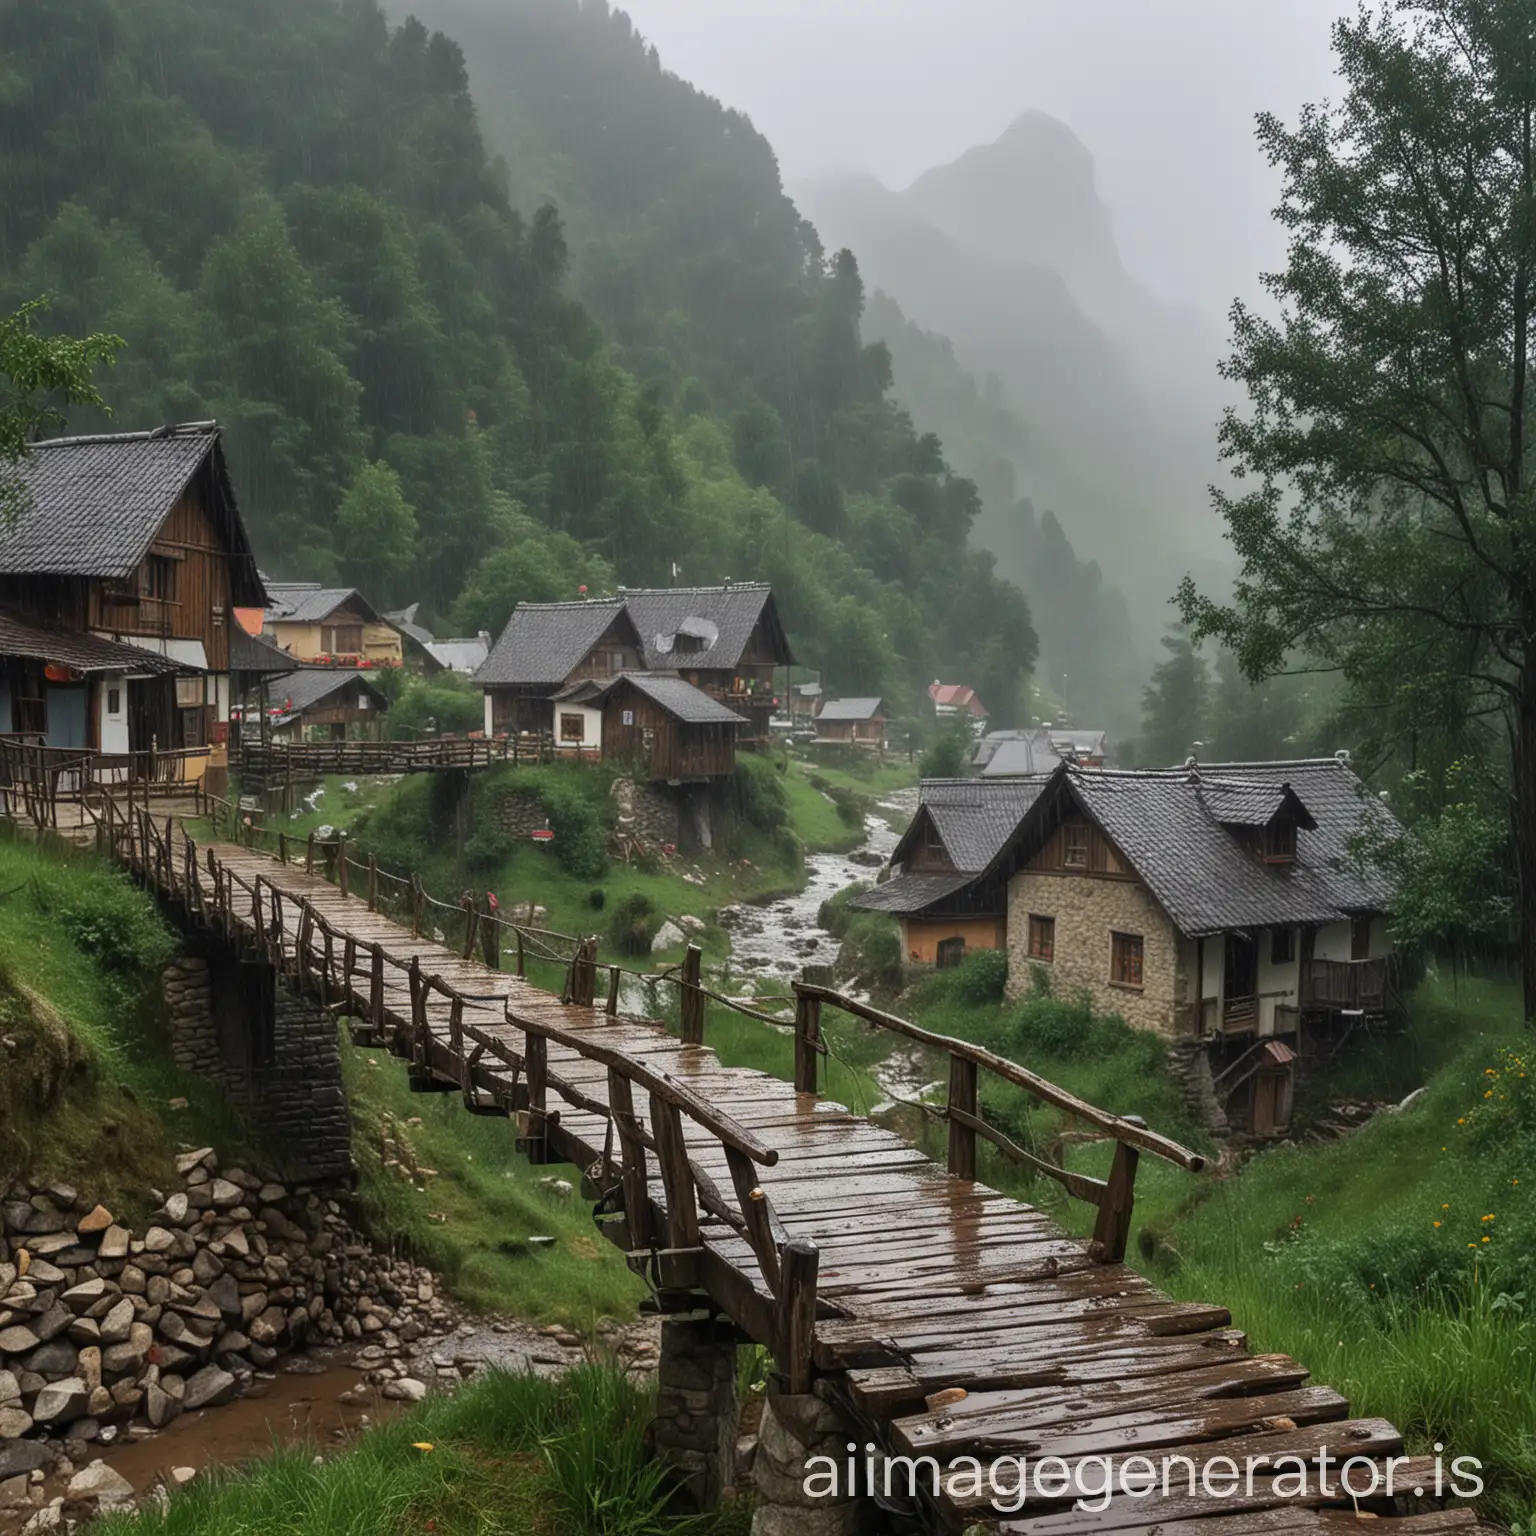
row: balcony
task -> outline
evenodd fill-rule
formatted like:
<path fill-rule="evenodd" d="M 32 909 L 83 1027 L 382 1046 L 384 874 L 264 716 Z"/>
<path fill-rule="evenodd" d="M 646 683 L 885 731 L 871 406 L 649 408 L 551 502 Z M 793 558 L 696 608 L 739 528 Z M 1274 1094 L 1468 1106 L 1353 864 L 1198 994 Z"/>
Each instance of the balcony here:
<path fill-rule="evenodd" d="M 1300 1004 L 1304 1010 L 1350 1012 L 1383 1013 L 1395 1009 L 1399 996 L 1399 965 L 1395 956 L 1354 961 L 1311 960 L 1302 966 Z"/>

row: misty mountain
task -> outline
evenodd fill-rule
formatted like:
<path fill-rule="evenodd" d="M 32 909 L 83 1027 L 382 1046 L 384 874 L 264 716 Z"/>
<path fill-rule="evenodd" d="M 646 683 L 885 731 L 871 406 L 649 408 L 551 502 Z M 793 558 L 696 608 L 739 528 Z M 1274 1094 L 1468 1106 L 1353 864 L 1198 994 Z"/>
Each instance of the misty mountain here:
<path fill-rule="evenodd" d="M 1215 426 L 1221 403 L 1217 333 L 1197 316 L 1162 304 L 1126 271 L 1095 184 L 1092 158 L 1070 129 L 1041 113 L 1028 113 L 996 141 L 926 173 L 905 192 L 895 192 L 865 173 L 818 179 L 793 189 L 799 204 L 829 242 L 855 248 L 869 284 L 892 296 L 915 325 L 951 339 L 961 366 L 981 376 L 995 375 L 1002 393 L 1031 430 L 1030 444 L 1015 462 L 1020 493 L 1059 514 L 1080 550 L 1102 561 L 1109 578 L 1126 585 L 1140 625 L 1161 623 L 1169 590 L 1183 570 L 1209 561 L 1211 525 L 1206 487 L 1215 476 Z M 897 370 L 897 394 L 916 409 Z M 956 466 L 976 472 L 960 454 Z"/>

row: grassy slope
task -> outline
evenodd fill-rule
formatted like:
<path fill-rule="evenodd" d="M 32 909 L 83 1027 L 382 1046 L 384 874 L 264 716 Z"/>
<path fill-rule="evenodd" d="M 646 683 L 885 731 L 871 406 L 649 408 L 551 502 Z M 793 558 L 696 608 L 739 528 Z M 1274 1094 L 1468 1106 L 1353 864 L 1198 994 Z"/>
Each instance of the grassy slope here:
<path fill-rule="evenodd" d="M 91 1190 L 132 1218 L 147 1211 L 147 1189 L 167 1183 L 175 1143 L 217 1142 L 235 1153 L 248 1146 L 248 1136 L 216 1090 L 172 1068 L 154 993 L 158 966 L 175 951 L 175 942 L 150 901 L 117 872 L 95 858 L 0 835 L 0 1036 L 14 1044 L 0 1045 L 0 1186 L 21 1173 L 39 1173 Z"/>
<path fill-rule="evenodd" d="M 686 1528 L 692 1536 L 744 1536 L 750 1514 L 746 1503 L 728 1504 L 715 1517 L 682 1525 L 660 1514 L 660 1470 L 644 1449 L 643 1432 L 652 1412 L 649 1398 L 612 1369 L 593 1364 L 553 1384 L 530 1376 L 490 1375 L 372 1431 L 324 1459 L 309 1448 L 283 1450 L 238 1472 L 217 1474 L 173 1495 L 167 1510 L 104 1517 L 93 1527 L 104 1536 L 405 1536 L 428 1530 L 446 1536 L 653 1536 Z"/>

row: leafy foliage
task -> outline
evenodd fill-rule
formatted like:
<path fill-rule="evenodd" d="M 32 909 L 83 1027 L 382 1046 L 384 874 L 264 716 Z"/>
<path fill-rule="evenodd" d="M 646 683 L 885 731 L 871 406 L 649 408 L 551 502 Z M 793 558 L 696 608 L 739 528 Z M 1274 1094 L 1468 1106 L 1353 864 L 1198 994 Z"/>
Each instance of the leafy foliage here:
<path fill-rule="evenodd" d="M 609 919 L 609 937 L 618 952 L 627 956 L 643 956 L 650 954 L 652 942 L 661 926 L 662 918 L 650 896 L 643 892 L 635 891 L 614 906 Z"/>
<path fill-rule="evenodd" d="M 944 720 L 933 741 L 924 752 L 920 760 L 920 775 L 925 779 L 963 777 L 967 770 L 975 743 L 968 720 L 960 715 Z"/>
<path fill-rule="evenodd" d="M 1156 667 L 1144 695 L 1142 734 L 1137 743 L 1143 765 L 1150 767 L 1171 767 L 1183 763 L 1197 748 L 1209 717 L 1209 668 L 1187 632 L 1177 629 L 1164 636 L 1161 643 L 1169 657 Z"/>

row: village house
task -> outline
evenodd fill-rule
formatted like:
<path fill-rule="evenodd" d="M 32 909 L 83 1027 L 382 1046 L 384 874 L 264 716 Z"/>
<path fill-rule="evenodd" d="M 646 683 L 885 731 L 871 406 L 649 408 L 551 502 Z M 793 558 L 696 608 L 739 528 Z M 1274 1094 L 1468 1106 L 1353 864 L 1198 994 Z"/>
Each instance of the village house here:
<path fill-rule="evenodd" d="M 790 715 L 793 726 L 797 728 L 813 728 L 815 716 L 824 699 L 823 687 L 819 680 L 794 684 L 789 691 Z"/>
<path fill-rule="evenodd" d="M 608 681 L 592 678 L 573 684 L 555 696 L 556 749 L 565 741 L 591 745 L 603 760 L 631 765 L 647 778 L 676 786 L 728 778 L 734 772 L 737 735 L 749 722 L 685 680 L 673 674 L 635 672 Z"/>
<path fill-rule="evenodd" d="M 999 884 L 979 885 L 976 880 L 1002 849 L 1040 793 L 1045 779 L 1031 780 L 934 779 L 922 781 L 915 817 L 890 857 L 890 878 L 850 902 L 854 909 L 887 913 L 898 919 L 904 965 L 948 968 L 977 950 L 1004 950 L 1007 946 L 1007 891 Z"/>
<path fill-rule="evenodd" d="M 225 769 L 231 690 L 230 636 L 236 607 L 264 605 L 267 598 L 239 513 L 216 424 L 198 423 L 140 432 L 60 439 L 33 444 L 17 464 L 0 471 L 8 516 L 0 532 L 0 730 L 39 744 L 112 754 L 185 751 L 190 773 Z"/>
<path fill-rule="evenodd" d="M 472 678 L 488 657 L 491 647 L 491 636 L 483 630 L 475 637 L 448 638 L 439 640 L 417 621 L 420 604 L 414 603 L 403 609 L 386 612 L 383 617 L 401 636 L 405 664 L 425 676 L 433 676 L 445 671 Z"/>
<path fill-rule="evenodd" d="M 271 685 L 273 708 L 270 733 L 275 740 L 292 742 L 380 740 L 390 701 L 361 671 L 330 667 L 302 667 Z"/>
<path fill-rule="evenodd" d="M 279 680 L 299 670 L 299 663 L 262 636 L 251 634 L 239 623 L 231 626 L 230 643 L 231 691 L 232 695 L 230 739 L 232 747 L 266 741 L 270 737 L 272 689 L 282 687 Z"/>
<path fill-rule="evenodd" d="M 487 658 L 474 675 L 485 695 L 485 732 L 491 736 L 531 733 L 553 736 L 557 746 L 570 750 L 601 751 L 601 712 L 570 700 L 565 722 L 556 721 L 554 696 L 586 680 L 610 681 L 622 673 L 643 670 L 644 662 L 641 640 L 623 598 L 549 604 L 519 604 Z"/>
<path fill-rule="evenodd" d="M 741 744 L 764 745 L 770 740 L 770 723 L 779 705 L 773 685 L 774 671 L 795 664 L 769 585 L 756 583 L 737 583 L 714 587 L 620 590 L 643 647 L 643 666 L 648 671 L 673 672 L 747 720 L 739 735 Z"/>
<path fill-rule="evenodd" d="M 1087 767 L 1103 767 L 1110 761 L 1106 732 L 1044 726 L 989 732 L 976 742 L 971 764 L 982 776 L 992 778 L 1049 774 L 1065 760 Z"/>
<path fill-rule="evenodd" d="M 401 634 L 354 588 L 326 588 L 317 584 L 267 582 L 269 602 L 261 621 L 261 631 L 280 648 L 303 663 L 353 667 L 399 667 L 404 658 Z"/>
<path fill-rule="evenodd" d="M 818 743 L 854 745 L 875 750 L 884 749 L 887 720 L 882 700 L 876 696 L 825 700 L 815 718 L 816 739 Z"/>
<path fill-rule="evenodd" d="M 1390 1016 L 1399 1004 L 1399 969 L 1386 928 L 1392 888 L 1383 874 L 1357 862 L 1350 845 L 1362 832 L 1396 825 L 1383 803 L 1368 793 L 1341 753 L 1337 758 L 1297 762 L 1194 765 L 1169 771 L 1131 772 L 1061 766 L 979 880 L 991 892 L 1005 885 L 1011 996 L 1023 995 L 1038 967 L 1059 993 L 1084 990 L 1097 1008 L 1169 1037 L 1207 1041 L 1217 1088 L 1230 1118 L 1262 1135 L 1283 1129 L 1289 1118 L 1295 1062 L 1350 1022 Z"/>
<path fill-rule="evenodd" d="M 963 716 L 971 725 L 973 730 L 982 731 L 987 715 L 987 710 L 973 688 L 959 684 L 946 684 L 936 680 L 929 686 L 928 693 L 933 704 L 936 717 L 941 721 Z"/>

